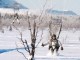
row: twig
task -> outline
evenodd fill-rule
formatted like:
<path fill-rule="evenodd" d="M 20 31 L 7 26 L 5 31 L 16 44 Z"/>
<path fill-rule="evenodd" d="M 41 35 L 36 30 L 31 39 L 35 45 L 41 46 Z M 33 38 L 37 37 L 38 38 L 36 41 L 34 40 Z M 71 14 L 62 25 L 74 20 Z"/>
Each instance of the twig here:
<path fill-rule="evenodd" d="M 29 53 L 30 55 L 30 49 L 28 45 L 27 40 L 25 40 L 26 45 Z"/>
<path fill-rule="evenodd" d="M 25 50 L 27 51 L 27 47 L 26 49 L 22 36 L 22 32 L 20 32 L 20 30 L 16 27 L 13 25 L 15 28 L 20 34 L 20 37 L 22 37 L 17 39 L 20 39 L 23 44 Z"/>
<path fill-rule="evenodd" d="M 40 19 L 44 11 L 45 5 L 46 7 L 47 0 L 46 1 L 44 5 L 43 4 L 43 9 L 40 16 L 39 15 L 39 19 Z"/>
<path fill-rule="evenodd" d="M 41 41 L 42 39 L 43 33 L 43 29 L 42 31 L 41 38 L 39 42 L 38 43 L 35 48 L 37 48 L 37 47 Z"/>
<path fill-rule="evenodd" d="M 30 31 L 31 37 L 32 35 L 32 31 L 29 18 L 28 16 L 28 23 L 29 27 L 28 25 Z M 32 40 L 32 37 L 31 38 Z"/>
<path fill-rule="evenodd" d="M 59 37 L 62 30 L 62 22 L 61 22 L 59 33 L 57 39 L 59 39 Z M 61 20 L 62 21 L 62 20 Z"/>
<path fill-rule="evenodd" d="M 28 59 L 28 57 L 27 59 L 24 53 L 19 51 L 17 47 L 18 47 L 16 43 L 15 43 L 17 51 L 25 57 L 25 59 L 29 60 Z"/>
<path fill-rule="evenodd" d="M 11 25 L 20 33 L 21 33 L 19 29 L 14 25 Z"/>
<path fill-rule="evenodd" d="M 49 30 L 50 36 L 52 36 L 51 29 L 51 24 L 52 24 L 50 20 L 49 25 Z"/>
<path fill-rule="evenodd" d="M 22 32 L 20 33 L 21 39 L 19 40 L 21 40 L 26 51 L 27 51 L 27 49 L 24 43 L 25 43 L 23 40 L 22 36 Z"/>
<path fill-rule="evenodd" d="M 36 26 L 36 38 L 38 34 L 38 28 L 40 28 Z"/>
<path fill-rule="evenodd" d="M 39 15 L 39 20 L 42 21 L 38 24 L 40 25 L 42 22 L 43 17 L 41 20 L 41 17 L 44 11 L 44 9 L 47 3 L 47 0 L 46 1 L 44 5 L 43 4 L 43 9 L 40 16 Z"/>

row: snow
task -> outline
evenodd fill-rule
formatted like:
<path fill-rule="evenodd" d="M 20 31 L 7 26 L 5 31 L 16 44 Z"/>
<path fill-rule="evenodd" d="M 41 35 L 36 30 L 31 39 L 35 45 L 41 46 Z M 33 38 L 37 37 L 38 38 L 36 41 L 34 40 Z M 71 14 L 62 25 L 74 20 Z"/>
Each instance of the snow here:
<path fill-rule="evenodd" d="M 48 29 L 44 29 L 43 32 L 43 38 L 41 42 L 36 49 L 35 58 L 37 60 L 54 60 L 52 59 L 57 60 L 80 60 L 80 39 L 79 41 L 80 35 L 80 31 L 75 31 L 75 32 L 72 30 L 65 31 L 65 30 L 61 32 L 59 40 L 63 43 L 64 50 L 63 51 L 59 50 L 59 56 L 51 57 L 52 56 L 47 56 L 48 52 L 48 46 L 42 47 L 41 44 L 43 42 L 47 42 L 48 40 Z M 20 37 L 19 32 L 14 29 L 12 30 L 14 31 L 9 31 L 8 29 L 4 28 L 5 32 L 4 30 L 4 33 L 0 32 L 0 59 L 3 60 L 27 60 L 22 56 L 24 55 L 22 55 L 18 52 L 17 52 L 15 43 L 17 43 L 18 47 L 20 48 L 19 51 L 23 51 L 21 52 L 25 53 L 26 57 L 29 57 L 28 53 L 23 49 L 21 48 L 23 47 L 21 42 L 18 38 Z M 22 30 L 24 29 L 21 30 L 23 34 L 23 39 L 27 39 L 29 46 L 30 44 L 30 37 L 29 32 L 30 34 L 29 30 Z M 38 42 L 41 36 L 40 37 L 42 30 L 40 30 L 38 34 L 37 41 L 38 39 L 37 43 Z"/>

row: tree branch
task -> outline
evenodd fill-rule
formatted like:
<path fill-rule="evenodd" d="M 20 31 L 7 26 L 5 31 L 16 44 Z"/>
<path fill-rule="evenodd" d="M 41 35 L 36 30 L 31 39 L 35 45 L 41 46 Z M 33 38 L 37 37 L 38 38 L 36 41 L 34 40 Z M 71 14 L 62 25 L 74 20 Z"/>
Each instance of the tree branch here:
<path fill-rule="evenodd" d="M 27 59 L 24 53 L 19 51 L 18 48 L 17 44 L 15 43 L 17 51 L 25 57 L 25 59 L 29 60 L 28 59 L 28 57 Z"/>
<path fill-rule="evenodd" d="M 35 48 L 37 48 L 37 46 L 38 46 L 42 39 L 43 33 L 43 29 L 42 31 L 41 38 L 39 42 L 37 44 Z"/>
<path fill-rule="evenodd" d="M 31 54 L 30 51 L 29 45 L 28 44 L 26 39 L 25 41 L 29 54 Z"/>
<path fill-rule="evenodd" d="M 62 30 L 62 19 L 61 22 L 59 33 L 57 39 L 59 39 L 60 34 Z"/>

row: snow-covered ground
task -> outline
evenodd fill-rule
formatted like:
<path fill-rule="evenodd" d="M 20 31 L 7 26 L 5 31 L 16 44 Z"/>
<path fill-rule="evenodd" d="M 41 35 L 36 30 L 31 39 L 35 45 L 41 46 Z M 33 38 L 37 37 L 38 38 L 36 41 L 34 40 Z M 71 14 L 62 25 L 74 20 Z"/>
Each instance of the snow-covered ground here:
<path fill-rule="evenodd" d="M 20 36 L 18 31 L 14 29 L 12 30 L 14 31 L 10 31 L 7 29 L 3 29 L 5 30 L 4 33 L 0 32 L 0 60 L 27 60 L 22 56 L 24 55 L 22 55 L 18 52 L 17 52 L 16 48 L 16 44 L 14 43 L 17 43 L 18 47 L 21 48 L 23 47 L 20 40 L 18 39 Z M 80 31 L 76 31 L 71 30 L 67 31 L 63 31 L 61 32 L 59 40 L 63 43 L 64 50 L 63 51 L 59 50 L 59 56 L 54 57 L 54 60 L 80 60 Z M 36 52 L 35 56 L 36 60 L 53 60 L 53 58 L 48 56 L 47 57 L 48 51 L 48 46 L 42 47 L 41 45 L 42 41 L 43 43 L 48 41 L 48 29 L 44 29 L 46 30 L 43 30 L 43 38 L 41 42 L 37 48 L 36 47 Z M 29 30 L 25 30 L 23 29 L 21 30 L 23 34 L 23 39 L 27 39 L 29 45 L 30 43 L 30 39 Z M 40 29 L 40 33 L 39 31 L 37 39 L 38 40 L 37 43 L 39 41 L 40 37 L 42 31 Z M 27 52 L 23 49 L 18 49 L 23 52 L 24 52 L 27 57 L 29 57 Z"/>

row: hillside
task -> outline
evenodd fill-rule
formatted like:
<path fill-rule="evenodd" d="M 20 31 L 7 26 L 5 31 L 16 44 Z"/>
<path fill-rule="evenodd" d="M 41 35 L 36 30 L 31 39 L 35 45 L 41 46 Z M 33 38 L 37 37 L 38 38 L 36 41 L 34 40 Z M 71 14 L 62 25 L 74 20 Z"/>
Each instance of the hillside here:
<path fill-rule="evenodd" d="M 66 10 L 67 11 L 61 10 L 54 10 L 50 9 L 48 10 L 47 11 L 47 12 L 52 14 L 59 15 L 77 15 L 75 12 Z"/>
<path fill-rule="evenodd" d="M 19 7 L 17 8 L 23 9 L 28 8 L 19 3 L 14 0 L 0 0 L 0 8 L 14 8 Z"/>

